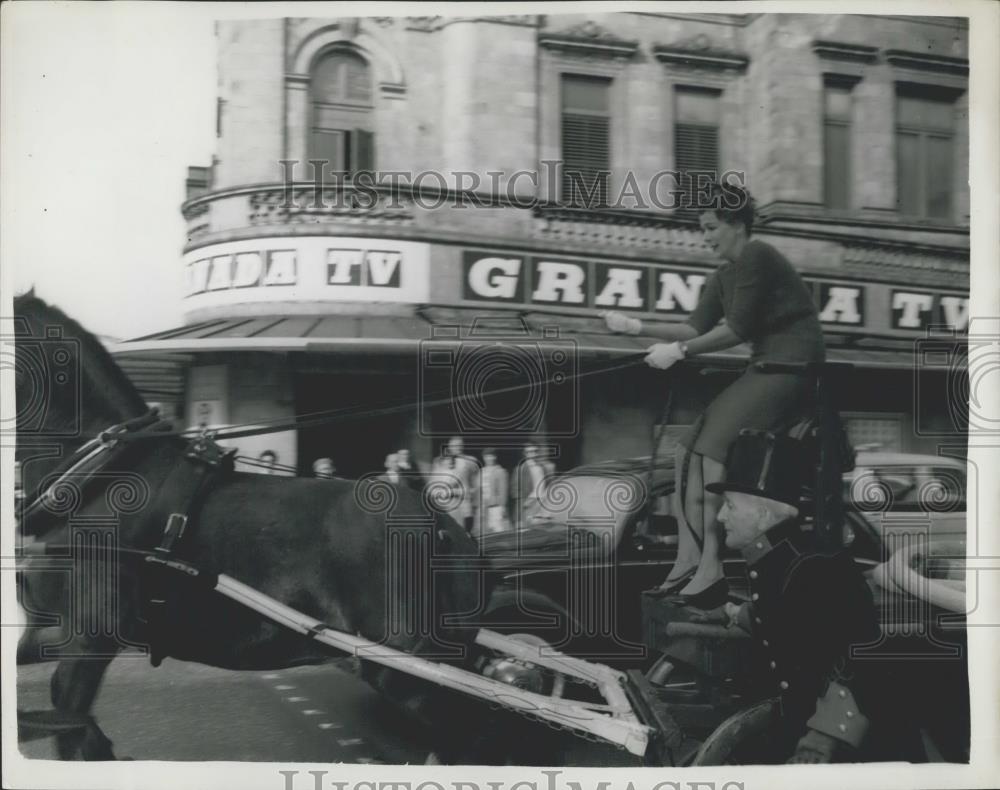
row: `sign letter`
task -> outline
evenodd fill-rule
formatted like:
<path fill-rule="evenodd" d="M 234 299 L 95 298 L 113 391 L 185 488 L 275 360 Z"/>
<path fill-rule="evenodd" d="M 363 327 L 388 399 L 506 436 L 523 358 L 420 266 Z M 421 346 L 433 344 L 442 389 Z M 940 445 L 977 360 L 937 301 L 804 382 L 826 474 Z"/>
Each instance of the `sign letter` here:
<path fill-rule="evenodd" d="M 820 321 L 826 323 L 835 323 L 857 325 L 862 324 L 862 316 L 858 305 L 861 289 L 856 287 L 836 286 L 831 286 L 827 289 L 823 288 L 821 292 L 825 291 L 825 304 L 819 316 Z"/>
<path fill-rule="evenodd" d="M 644 308 L 644 301 L 640 293 L 640 282 L 644 273 L 642 270 L 636 269 L 610 268 L 607 273 L 607 282 L 602 290 L 595 300 L 595 305 L 599 307 L 611 307 Z"/>
<path fill-rule="evenodd" d="M 537 285 L 531 300 L 542 302 L 556 302 L 570 304 L 582 304 L 586 301 L 583 287 L 585 280 L 585 271 L 582 266 L 571 263 L 547 261 L 539 261 L 537 265 Z"/>
<path fill-rule="evenodd" d="M 294 250 L 277 250 L 268 253 L 268 267 L 262 284 L 266 286 L 279 285 L 294 285 L 296 281 L 296 254 Z"/>
<path fill-rule="evenodd" d="M 914 293 L 899 291 L 894 291 L 892 298 L 892 304 L 894 329 L 920 329 L 926 324 L 926 314 L 931 311 L 933 304 L 933 295 L 925 293 Z"/>
<path fill-rule="evenodd" d="M 693 311 L 697 304 L 706 276 L 698 274 L 690 274 L 685 277 L 677 273 L 664 271 L 659 274 L 660 296 L 655 306 L 655 310 L 672 312 L 680 310 L 688 313 Z"/>
<path fill-rule="evenodd" d="M 512 299 L 516 296 L 518 283 L 522 262 L 520 258 L 499 258 L 492 257 L 476 260 L 468 270 L 467 283 L 472 292 L 479 297 L 489 298 Z"/>
<path fill-rule="evenodd" d="M 969 320 L 969 299 L 955 296 L 943 296 L 940 300 L 944 323 L 952 327 L 957 331 L 962 332 L 967 331 Z"/>
<path fill-rule="evenodd" d="M 327 283 L 333 285 L 361 285 L 361 273 L 362 251 L 355 249 L 329 249 L 327 253 Z"/>
<path fill-rule="evenodd" d="M 369 279 L 368 284 L 372 286 L 389 287 L 399 287 L 401 253 L 393 251 L 369 251 L 367 255 Z"/>
<path fill-rule="evenodd" d="M 257 285 L 260 280 L 263 267 L 261 253 L 241 253 L 236 255 L 232 286 L 237 288 Z"/>

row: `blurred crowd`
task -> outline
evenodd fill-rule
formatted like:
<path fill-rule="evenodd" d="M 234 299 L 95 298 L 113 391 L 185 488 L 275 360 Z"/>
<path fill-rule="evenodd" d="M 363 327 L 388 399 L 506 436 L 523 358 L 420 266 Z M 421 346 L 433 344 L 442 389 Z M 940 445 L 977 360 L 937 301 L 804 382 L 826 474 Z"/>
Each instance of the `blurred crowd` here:
<path fill-rule="evenodd" d="M 523 447 L 521 459 L 512 472 L 499 463 L 496 448 L 488 447 L 482 448 L 479 458 L 466 452 L 463 437 L 455 436 L 442 446 L 440 454 L 427 463 L 413 457 L 409 449 L 401 448 L 387 455 L 379 479 L 423 493 L 427 491 L 435 505 L 448 512 L 473 535 L 509 530 L 526 523 L 537 511 L 548 482 L 556 470 L 553 462 L 546 458 L 537 443 L 528 443 Z M 312 475 L 323 480 L 337 477 L 337 470 L 331 458 L 319 457 L 312 464 Z M 257 464 L 265 474 L 282 474 L 275 451 L 266 450 L 258 456 Z"/>

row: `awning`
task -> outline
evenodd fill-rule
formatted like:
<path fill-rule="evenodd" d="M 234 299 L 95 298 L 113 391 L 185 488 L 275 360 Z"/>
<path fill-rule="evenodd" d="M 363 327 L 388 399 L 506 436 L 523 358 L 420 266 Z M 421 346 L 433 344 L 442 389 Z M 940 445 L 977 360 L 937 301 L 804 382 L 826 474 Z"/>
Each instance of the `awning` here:
<path fill-rule="evenodd" d="M 169 358 L 182 364 L 195 353 L 251 351 L 333 353 L 392 353 L 416 349 L 427 344 L 443 347 L 460 343 L 528 345 L 571 342 L 580 353 L 613 357 L 635 354 L 660 339 L 609 333 L 601 318 L 454 307 L 424 307 L 411 316 L 374 315 L 360 316 L 324 315 L 276 316 L 217 319 L 177 328 L 118 343 L 110 348 L 117 357 L 139 355 L 145 362 L 136 366 L 138 371 L 152 359 Z M 831 341 L 827 354 L 830 361 L 850 363 L 861 368 L 907 370 L 913 367 L 912 343 L 893 348 L 836 347 Z M 735 365 L 749 358 L 749 348 L 742 347 L 703 356 L 706 361 Z"/>

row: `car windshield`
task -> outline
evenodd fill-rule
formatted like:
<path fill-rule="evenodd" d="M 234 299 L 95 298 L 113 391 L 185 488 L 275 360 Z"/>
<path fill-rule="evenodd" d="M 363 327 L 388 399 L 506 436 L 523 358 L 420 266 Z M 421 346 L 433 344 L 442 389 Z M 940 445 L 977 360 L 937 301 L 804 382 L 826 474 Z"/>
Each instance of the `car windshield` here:
<path fill-rule="evenodd" d="M 966 501 L 966 475 L 963 469 L 949 467 L 917 466 L 865 466 L 844 477 L 845 498 L 854 506 L 862 510 L 887 510 L 944 512 L 964 509 Z"/>

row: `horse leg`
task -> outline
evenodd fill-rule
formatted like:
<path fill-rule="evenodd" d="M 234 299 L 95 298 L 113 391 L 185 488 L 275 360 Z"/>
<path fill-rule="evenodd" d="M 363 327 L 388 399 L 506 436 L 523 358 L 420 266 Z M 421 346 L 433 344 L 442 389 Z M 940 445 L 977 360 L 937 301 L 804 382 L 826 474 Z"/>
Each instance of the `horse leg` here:
<path fill-rule="evenodd" d="M 43 654 L 44 647 L 64 644 L 66 640 L 66 629 L 62 626 L 27 627 L 19 638 L 16 655 L 16 663 L 20 666 L 53 660 L 55 656 L 47 657 Z"/>
<path fill-rule="evenodd" d="M 105 672 L 112 659 L 111 655 L 77 658 L 69 658 L 61 660 L 52 677 L 50 689 L 52 703 L 57 711 L 75 714 L 88 714 L 99 690 Z M 57 734 L 56 741 L 58 757 L 63 760 L 76 759 L 77 754 L 82 760 L 115 760 L 111 742 L 93 720 L 80 730 Z"/>

